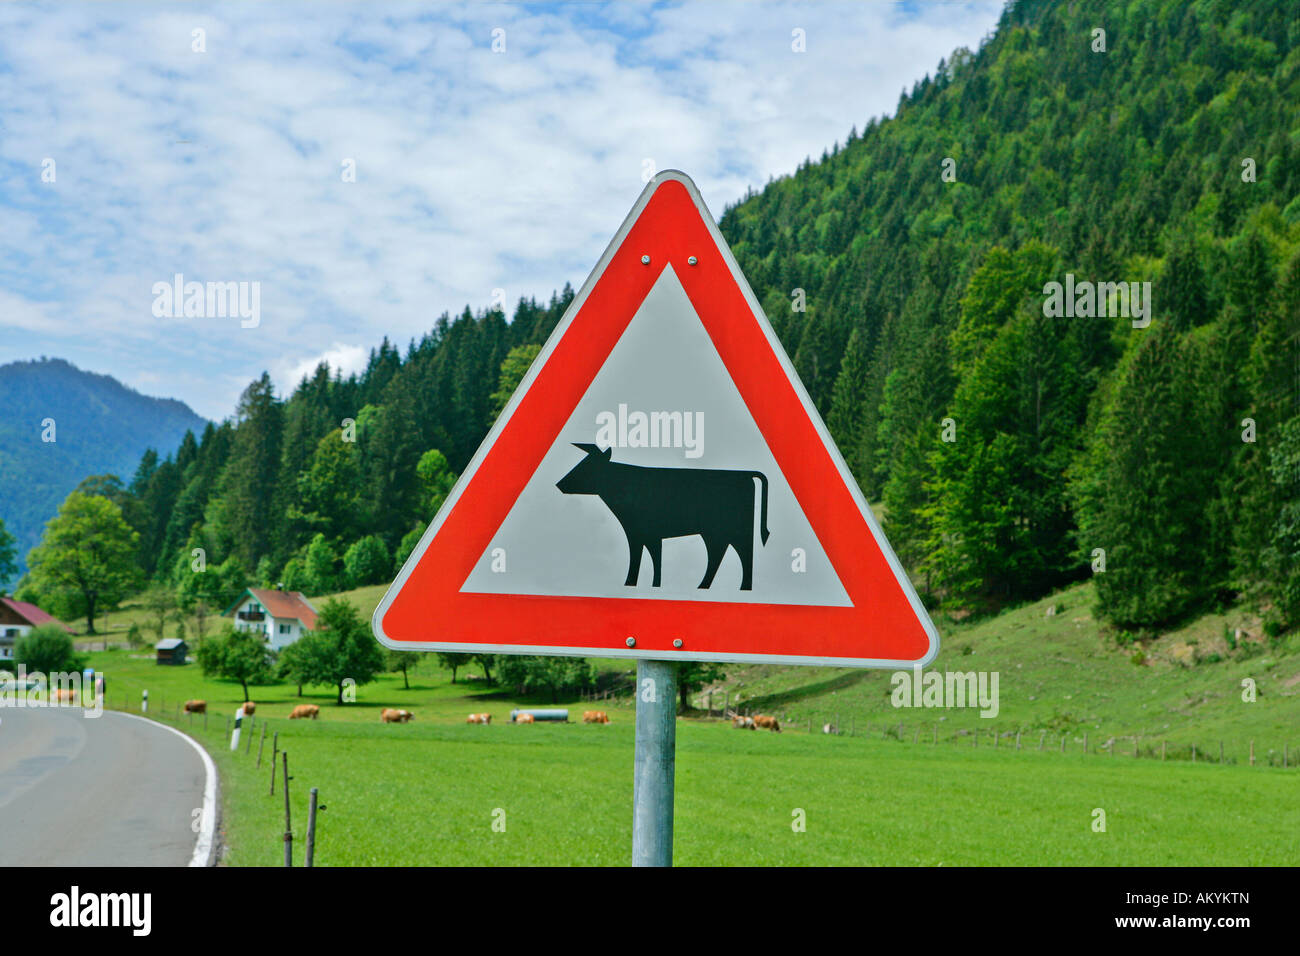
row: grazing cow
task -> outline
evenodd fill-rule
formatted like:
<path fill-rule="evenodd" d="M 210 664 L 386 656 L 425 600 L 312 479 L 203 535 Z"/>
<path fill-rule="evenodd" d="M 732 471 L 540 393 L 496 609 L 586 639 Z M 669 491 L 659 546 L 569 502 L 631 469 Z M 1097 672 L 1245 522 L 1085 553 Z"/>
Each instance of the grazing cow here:
<path fill-rule="evenodd" d="M 530 713 L 519 713 L 515 718 L 515 723 L 533 724 L 535 721 L 534 715 Z"/>
<path fill-rule="evenodd" d="M 584 723 L 591 723 L 608 724 L 610 720 L 606 711 L 584 711 L 583 720 Z"/>
<path fill-rule="evenodd" d="M 780 732 L 780 726 L 777 718 L 769 715 L 757 715 L 752 719 L 757 728 L 768 729 L 774 732 Z"/>
<path fill-rule="evenodd" d="M 304 704 L 295 706 L 288 719 L 318 719 L 320 709 L 318 705 L 310 704 Z"/>
<path fill-rule="evenodd" d="M 189 700 L 183 706 L 183 712 L 188 713 L 201 714 L 206 713 L 206 700 Z"/>
<path fill-rule="evenodd" d="M 385 723 L 404 723 L 409 722 L 413 715 L 410 711 L 399 709 L 384 708 L 381 713 L 381 721 Z"/>
<path fill-rule="evenodd" d="M 53 692 L 53 701 L 60 703 L 64 702 L 75 703 L 76 691 L 73 689 L 60 689 L 56 688 Z"/>
<path fill-rule="evenodd" d="M 467 719 L 467 723 L 476 724 L 490 724 L 491 720 L 491 713 L 471 713 Z"/>
<path fill-rule="evenodd" d="M 838 728 L 829 722 L 823 725 L 823 733 L 829 735 L 838 734 Z"/>
<path fill-rule="evenodd" d="M 756 729 L 756 725 L 754 719 L 750 717 L 737 714 L 732 714 L 733 728 L 738 729 Z"/>
<path fill-rule="evenodd" d="M 729 546 L 737 552 L 742 568 L 741 590 L 752 590 L 755 496 L 754 479 L 761 481 L 761 543 L 767 543 L 768 478 L 758 471 L 633 466 L 611 461 L 612 448 L 602 450 L 595 444 L 574 443 L 586 456 L 555 485 L 563 494 L 597 495 L 614 515 L 624 531 L 629 550 L 629 565 L 624 586 L 636 587 L 643 550 L 649 551 L 653 567 L 652 587 L 660 587 L 662 542 L 666 538 L 700 535 L 707 549 L 707 568 L 699 589 L 709 588 Z"/>
<path fill-rule="evenodd" d="M 250 716 L 254 714 L 256 706 L 254 702 L 248 701 L 243 704 L 244 717 Z"/>

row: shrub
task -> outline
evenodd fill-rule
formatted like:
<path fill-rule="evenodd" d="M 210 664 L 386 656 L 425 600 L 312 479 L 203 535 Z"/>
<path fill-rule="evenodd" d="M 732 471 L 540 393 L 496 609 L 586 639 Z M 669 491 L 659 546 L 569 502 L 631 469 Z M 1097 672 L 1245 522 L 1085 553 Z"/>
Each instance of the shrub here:
<path fill-rule="evenodd" d="M 58 672 L 82 671 L 88 657 L 77 652 L 71 637 L 61 625 L 49 623 L 36 626 L 31 631 L 17 639 L 14 650 L 14 659 L 16 663 L 24 665 L 29 672 L 39 671 L 48 675 Z"/>

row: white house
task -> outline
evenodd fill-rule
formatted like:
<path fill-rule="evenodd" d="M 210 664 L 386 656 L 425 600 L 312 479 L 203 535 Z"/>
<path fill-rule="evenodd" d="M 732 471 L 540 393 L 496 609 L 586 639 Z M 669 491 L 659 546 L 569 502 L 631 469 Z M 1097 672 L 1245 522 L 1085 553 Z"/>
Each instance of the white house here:
<path fill-rule="evenodd" d="M 72 629 L 32 604 L 15 600 L 9 597 L 0 596 L 0 660 L 12 660 L 17 638 L 26 634 L 34 627 L 43 624 L 52 623 L 57 624 L 72 634 Z"/>
<path fill-rule="evenodd" d="M 279 650 L 293 643 L 307 631 L 316 628 L 317 611 L 301 592 L 249 588 L 223 613 L 225 617 L 233 616 L 235 628 L 260 631 L 273 650 Z"/>

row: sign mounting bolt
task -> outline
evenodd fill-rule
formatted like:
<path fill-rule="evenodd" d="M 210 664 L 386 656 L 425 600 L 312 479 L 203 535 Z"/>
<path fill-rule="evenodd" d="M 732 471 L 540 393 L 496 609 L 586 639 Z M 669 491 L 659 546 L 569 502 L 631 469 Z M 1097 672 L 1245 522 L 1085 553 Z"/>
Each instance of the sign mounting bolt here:
<path fill-rule="evenodd" d="M 625 643 L 630 648 L 635 646 L 636 642 L 634 637 L 627 637 Z"/>
<path fill-rule="evenodd" d="M 650 259 L 649 255 L 643 255 L 641 258 L 641 263 L 644 265 L 650 265 Z"/>
<path fill-rule="evenodd" d="M 673 641 L 673 646 L 676 648 L 681 648 L 683 645 L 683 640 L 679 638 Z"/>
<path fill-rule="evenodd" d="M 688 264 L 693 266 L 697 264 L 698 260 L 697 257 L 692 255 L 688 257 Z"/>

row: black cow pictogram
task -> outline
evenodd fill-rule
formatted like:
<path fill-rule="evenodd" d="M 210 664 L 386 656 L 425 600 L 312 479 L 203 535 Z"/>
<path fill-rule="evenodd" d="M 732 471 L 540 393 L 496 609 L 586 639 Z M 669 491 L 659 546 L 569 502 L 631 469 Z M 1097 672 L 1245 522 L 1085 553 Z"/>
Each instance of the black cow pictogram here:
<path fill-rule="evenodd" d="M 612 448 L 602 450 L 594 444 L 574 443 L 586 456 L 555 485 L 562 493 L 597 495 L 616 517 L 626 536 L 629 550 L 629 564 L 625 585 L 636 586 L 643 549 L 648 549 L 653 565 L 653 587 L 661 584 L 662 541 L 667 538 L 701 535 L 707 551 L 707 569 L 699 588 L 709 588 L 729 546 L 735 550 L 742 564 L 741 590 L 752 590 L 755 491 L 753 481 L 757 478 L 761 484 L 760 537 L 764 545 L 767 541 L 768 478 L 758 471 L 638 466 L 611 462 Z"/>

